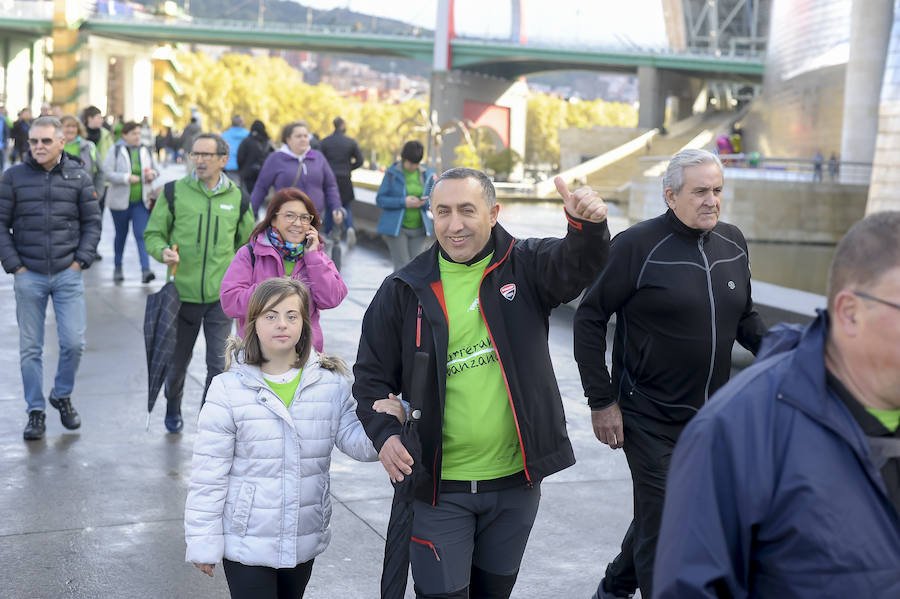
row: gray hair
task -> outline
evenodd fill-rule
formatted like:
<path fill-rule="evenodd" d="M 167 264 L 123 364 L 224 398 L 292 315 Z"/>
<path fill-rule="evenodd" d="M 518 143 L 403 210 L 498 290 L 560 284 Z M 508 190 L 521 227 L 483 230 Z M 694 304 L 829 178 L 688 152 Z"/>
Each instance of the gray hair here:
<path fill-rule="evenodd" d="M 464 167 L 454 167 L 443 172 L 432 187 L 432 195 L 437 187 L 442 181 L 447 180 L 474 179 L 479 183 L 482 189 L 482 196 L 490 210 L 496 203 L 496 192 L 492 182 L 483 172 L 475 169 Z"/>
<path fill-rule="evenodd" d="M 51 126 L 55 128 L 55 137 L 60 138 L 64 137 L 62 123 L 57 117 L 46 115 L 48 116 L 40 116 L 31 123 L 31 127 L 46 127 Z"/>
<path fill-rule="evenodd" d="M 229 145 L 219 134 L 208 132 L 197 135 L 192 143 L 192 149 L 194 144 L 201 139 L 213 139 L 216 143 L 216 153 L 222 156 L 228 156 L 230 149 Z"/>
<path fill-rule="evenodd" d="M 684 182 L 684 177 L 683 173 L 685 168 L 707 164 L 715 164 L 723 175 L 724 182 L 724 171 L 723 166 L 718 156 L 706 150 L 698 149 L 688 149 L 680 152 L 673 156 L 670 160 L 662 181 L 663 185 L 664 199 L 666 190 L 671 189 L 677 196 L 682 190 Z"/>
<path fill-rule="evenodd" d="M 878 284 L 882 276 L 891 270 L 900 267 L 900 237 L 897 233 L 900 228 L 900 211 L 885 211 L 869 215 L 852 226 L 837 246 L 830 269 L 827 286 L 828 309 L 833 312 L 835 296 L 842 291 L 852 287 L 863 291 Z"/>

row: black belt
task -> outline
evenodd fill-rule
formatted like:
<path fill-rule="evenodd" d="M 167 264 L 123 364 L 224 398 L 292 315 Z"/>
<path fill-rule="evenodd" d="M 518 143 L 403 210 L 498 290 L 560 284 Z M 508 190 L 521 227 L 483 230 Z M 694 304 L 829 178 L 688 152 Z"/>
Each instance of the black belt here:
<path fill-rule="evenodd" d="M 440 482 L 440 492 L 445 493 L 469 493 L 474 494 L 500 491 L 512 488 L 526 485 L 528 481 L 523 470 L 517 473 L 500 478 L 484 480 L 446 480 L 442 479 Z"/>

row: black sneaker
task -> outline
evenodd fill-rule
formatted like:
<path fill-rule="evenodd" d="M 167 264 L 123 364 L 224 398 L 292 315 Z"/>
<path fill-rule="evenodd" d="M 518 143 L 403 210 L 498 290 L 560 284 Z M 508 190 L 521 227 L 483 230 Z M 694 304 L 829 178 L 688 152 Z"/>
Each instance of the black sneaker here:
<path fill-rule="evenodd" d="M 124 277 L 122 268 L 121 264 L 114 267 L 113 281 L 117 283 L 124 281 Z"/>
<path fill-rule="evenodd" d="M 57 398 L 51 396 L 49 399 L 50 404 L 59 411 L 62 425 L 66 428 L 71 430 L 78 429 L 81 425 L 81 421 L 79 415 L 72 405 L 69 397 Z"/>
<path fill-rule="evenodd" d="M 151 270 L 147 269 L 142 271 L 142 283 L 146 284 L 150 282 L 155 279 L 155 274 Z"/>
<path fill-rule="evenodd" d="M 35 410 L 28 413 L 28 423 L 25 428 L 23 434 L 24 440 L 29 441 L 42 439 L 44 437 L 46 428 L 45 425 L 45 415 L 44 411 L 39 410 Z"/>

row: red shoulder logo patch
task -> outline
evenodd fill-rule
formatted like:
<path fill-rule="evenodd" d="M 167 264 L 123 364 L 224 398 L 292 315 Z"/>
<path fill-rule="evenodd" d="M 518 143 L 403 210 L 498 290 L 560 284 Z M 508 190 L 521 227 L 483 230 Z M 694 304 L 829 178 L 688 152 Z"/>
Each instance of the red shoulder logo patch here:
<path fill-rule="evenodd" d="M 500 292 L 503 297 L 512 302 L 516 294 L 516 285 L 513 283 L 509 283 L 504 285 L 500 288 Z"/>

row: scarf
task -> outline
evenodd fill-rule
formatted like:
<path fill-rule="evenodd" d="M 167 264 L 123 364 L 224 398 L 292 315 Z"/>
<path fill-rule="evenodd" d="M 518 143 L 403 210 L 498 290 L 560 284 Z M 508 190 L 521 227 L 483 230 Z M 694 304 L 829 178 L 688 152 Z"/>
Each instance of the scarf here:
<path fill-rule="evenodd" d="M 305 246 L 303 243 L 293 243 L 284 240 L 280 234 L 275 228 L 271 226 L 267 228 L 267 237 L 271 244 L 278 252 L 284 260 L 291 262 L 297 262 L 303 257 Z"/>

